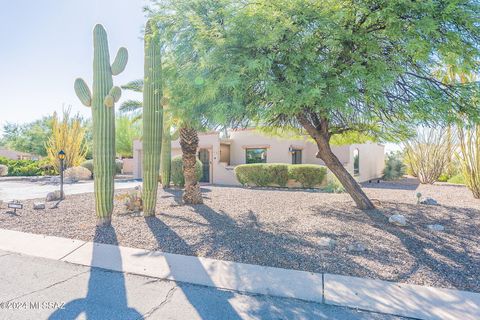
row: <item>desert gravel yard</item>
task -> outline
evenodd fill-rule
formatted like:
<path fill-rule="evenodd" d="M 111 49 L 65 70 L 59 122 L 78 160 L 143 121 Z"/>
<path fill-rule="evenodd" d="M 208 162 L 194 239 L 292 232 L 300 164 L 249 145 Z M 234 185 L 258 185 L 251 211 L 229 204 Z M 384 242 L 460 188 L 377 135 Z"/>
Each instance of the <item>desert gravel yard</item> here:
<path fill-rule="evenodd" d="M 126 214 L 121 204 L 116 202 L 112 228 L 95 231 L 95 223 L 93 194 L 70 195 L 58 208 L 36 211 L 32 210 L 33 200 L 25 201 L 25 209 L 19 211 L 17 216 L 6 213 L 5 204 L 0 211 L 0 228 L 101 242 L 181 254 L 201 256 L 247 263 L 373 278 L 480 292 L 480 200 L 476 200 L 465 187 L 445 184 L 420 185 L 413 179 L 405 179 L 398 182 L 365 184 L 364 188 L 377 205 L 378 209 L 366 212 L 357 210 L 347 194 L 330 194 L 321 192 L 208 186 L 202 188 L 206 204 L 195 206 L 183 206 L 179 204 L 181 192 L 177 190 L 160 191 L 156 217 L 147 219 Z M 407 227 L 401 227 L 389 224 L 388 217 L 394 214 L 403 214 L 407 219 Z M 439 205 L 417 205 L 416 192 L 439 201 Z M 445 231 L 433 231 L 426 227 L 432 224 L 442 224 Z"/>

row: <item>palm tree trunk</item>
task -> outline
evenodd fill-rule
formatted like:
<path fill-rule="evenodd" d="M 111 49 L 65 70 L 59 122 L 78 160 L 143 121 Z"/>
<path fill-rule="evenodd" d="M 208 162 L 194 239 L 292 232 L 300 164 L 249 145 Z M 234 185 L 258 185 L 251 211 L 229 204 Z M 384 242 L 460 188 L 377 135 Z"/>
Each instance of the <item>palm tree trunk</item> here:
<path fill-rule="evenodd" d="M 183 168 L 185 183 L 185 189 L 183 195 L 183 200 L 185 204 L 202 204 L 203 202 L 199 184 L 195 172 L 195 168 L 197 159 L 196 155 L 199 141 L 197 132 L 195 129 L 188 127 L 182 127 L 180 130 L 180 143 L 182 151 Z"/>

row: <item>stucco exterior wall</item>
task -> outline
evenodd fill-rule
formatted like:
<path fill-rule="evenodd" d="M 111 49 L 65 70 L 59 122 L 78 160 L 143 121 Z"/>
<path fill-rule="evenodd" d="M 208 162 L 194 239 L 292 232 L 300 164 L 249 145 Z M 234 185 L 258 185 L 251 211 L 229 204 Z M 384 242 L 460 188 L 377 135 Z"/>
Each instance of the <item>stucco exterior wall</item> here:
<path fill-rule="evenodd" d="M 251 129 L 245 130 L 230 130 L 228 141 L 230 145 L 222 144 L 219 132 L 214 132 L 199 134 L 199 149 L 208 149 L 210 156 L 210 182 L 215 184 L 232 185 L 240 185 L 235 177 L 233 169 L 236 165 L 246 164 L 246 148 L 267 148 L 267 163 L 292 163 L 292 156 L 288 148 L 302 149 L 302 163 L 324 165 L 323 161 L 316 157 L 317 149 L 316 144 L 306 139 L 294 140 L 265 135 Z M 355 149 L 359 150 L 360 159 L 359 163 L 360 169 L 359 174 L 355 178 L 360 182 L 381 177 L 384 166 L 384 146 L 376 143 L 369 143 L 365 144 L 356 144 L 341 146 L 333 146 L 332 150 L 349 172 L 353 175 L 353 153 Z M 134 178 L 141 178 L 141 141 L 134 141 Z M 182 154 L 178 139 L 172 142 L 172 157 Z M 230 166 L 226 162 L 227 152 L 230 156 Z"/>
<path fill-rule="evenodd" d="M 2 148 L 0 148 L 0 157 L 3 157 L 12 160 L 38 160 L 40 157 L 30 154 Z"/>

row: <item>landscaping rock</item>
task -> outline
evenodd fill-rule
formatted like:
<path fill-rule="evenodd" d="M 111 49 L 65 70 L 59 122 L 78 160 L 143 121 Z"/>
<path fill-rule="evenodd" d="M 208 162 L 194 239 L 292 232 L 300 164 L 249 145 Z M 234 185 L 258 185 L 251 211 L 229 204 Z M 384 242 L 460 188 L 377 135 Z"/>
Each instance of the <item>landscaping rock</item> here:
<path fill-rule="evenodd" d="M 366 248 L 364 244 L 360 242 L 355 242 L 354 244 L 350 244 L 347 249 L 351 252 L 362 252 L 366 251 Z"/>
<path fill-rule="evenodd" d="M 336 242 L 335 240 L 328 237 L 323 237 L 321 238 L 320 238 L 318 243 L 320 247 L 327 247 L 332 250 L 333 250 L 336 244 Z"/>
<path fill-rule="evenodd" d="M 438 203 L 435 199 L 428 197 L 426 198 L 421 201 L 420 200 L 420 204 L 427 205 L 438 205 Z"/>
<path fill-rule="evenodd" d="M 444 231 L 445 229 L 445 227 L 443 225 L 439 224 L 434 224 L 432 225 L 427 225 L 427 228 L 432 231 Z"/>
<path fill-rule="evenodd" d="M 45 203 L 41 202 L 34 202 L 33 205 L 33 209 L 36 210 L 41 210 L 45 209 L 46 205 L 45 207 Z"/>
<path fill-rule="evenodd" d="M 61 194 L 59 190 L 57 190 L 53 192 L 49 192 L 46 197 L 46 202 L 57 201 L 61 199 Z"/>
<path fill-rule="evenodd" d="M 390 216 L 388 221 L 392 224 L 403 227 L 407 225 L 407 223 L 406 219 L 403 215 L 397 214 Z"/>

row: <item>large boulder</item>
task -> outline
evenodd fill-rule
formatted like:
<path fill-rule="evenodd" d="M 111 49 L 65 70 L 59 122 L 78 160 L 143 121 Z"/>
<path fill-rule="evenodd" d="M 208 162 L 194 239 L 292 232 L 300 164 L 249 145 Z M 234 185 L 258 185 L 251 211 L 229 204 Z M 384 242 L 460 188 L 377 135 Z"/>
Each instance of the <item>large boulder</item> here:
<path fill-rule="evenodd" d="M 403 227 L 407 225 L 407 221 L 405 217 L 403 215 L 399 214 L 396 214 L 389 217 L 388 221 L 392 224 Z"/>
<path fill-rule="evenodd" d="M 82 166 L 78 166 L 76 167 L 71 167 L 65 170 L 64 175 L 65 178 L 67 179 L 79 181 L 82 180 L 90 180 L 92 177 L 92 172 L 88 169 Z"/>

